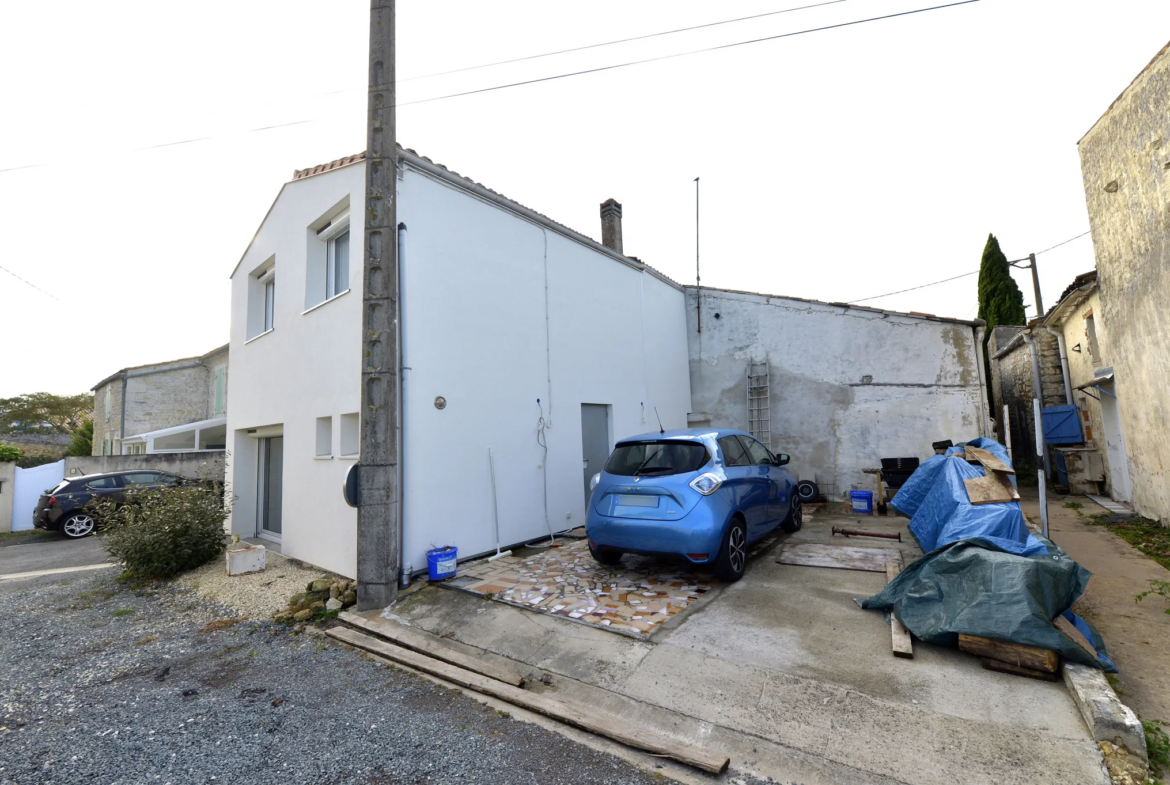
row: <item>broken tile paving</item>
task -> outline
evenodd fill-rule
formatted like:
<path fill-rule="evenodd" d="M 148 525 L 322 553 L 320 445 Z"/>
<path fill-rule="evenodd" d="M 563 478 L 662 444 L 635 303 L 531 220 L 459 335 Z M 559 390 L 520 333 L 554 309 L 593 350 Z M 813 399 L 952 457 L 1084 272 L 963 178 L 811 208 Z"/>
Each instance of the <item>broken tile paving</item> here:
<path fill-rule="evenodd" d="M 635 637 L 649 636 L 665 622 L 681 613 L 718 583 L 711 570 L 653 557 L 626 555 L 618 565 L 608 566 L 597 563 L 590 554 L 587 541 L 583 539 L 561 539 L 558 544 L 529 557 L 507 556 L 491 561 L 483 560 L 460 565 L 460 577 L 451 583 L 453 587 L 526 609 L 563 617 L 611 631 Z M 765 550 L 780 538 L 777 530 L 753 545 L 749 553 L 749 559 Z M 813 510 L 805 507 L 805 520 L 810 520 Z"/>

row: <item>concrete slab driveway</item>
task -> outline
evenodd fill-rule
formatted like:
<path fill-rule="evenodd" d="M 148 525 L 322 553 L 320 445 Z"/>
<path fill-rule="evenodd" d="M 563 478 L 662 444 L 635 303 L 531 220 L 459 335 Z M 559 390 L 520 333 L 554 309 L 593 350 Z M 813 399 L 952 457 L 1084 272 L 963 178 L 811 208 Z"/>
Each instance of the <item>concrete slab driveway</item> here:
<path fill-rule="evenodd" d="M 107 553 L 100 539 L 92 536 L 76 540 L 70 540 L 54 535 L 34 534 L 4 539 L 0 545 L 0 580 L 35 572 L 83 567 L 107 562 Z"/>
<path fill-rule="evenodd" d="M 391 610 L 396 619 L 444 637 L 473 655 L 510 660 L 511 666 L 529 674 L 536 687 L 685 741 L 729 754 L 734 770 L 787 782 L 840 783 L 965 783 L 1109 783 L 1100 754 L 1064 686 L 983 670 L 975 657 L 915 641 L 913 661 L 892 657 L 890 629 L 880 613 L 861 611 L 852 600 L 878 592 L 886 580 L 880 573 L 777 564 L 778 546 L 757 556 L 739 583 L 717 587 L 648 640 L 638 640 L 436 586 L 410 595 Z M 832 525 L 905 531 L 905 519 L 858 519 L 821 511 L 803 531 L 780 542 L 846 543 L 830 534 Z M 890 540 L 850 540 L 850 546 L 890 548 Z M 907 533 L 900 547 L 907 562 L 919 555 Z"/>

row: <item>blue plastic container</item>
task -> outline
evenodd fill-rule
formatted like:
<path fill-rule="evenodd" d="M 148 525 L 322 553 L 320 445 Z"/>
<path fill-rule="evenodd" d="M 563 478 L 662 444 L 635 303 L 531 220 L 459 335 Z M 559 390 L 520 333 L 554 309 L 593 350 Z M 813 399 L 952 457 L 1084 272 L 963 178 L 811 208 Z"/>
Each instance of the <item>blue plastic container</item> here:
<path fill-rule="evenodd" d="M 873 515 L 873 501 L 874 493 L 871 491 L 850 491 L 850 498 L 853 511 L 860 514 Z"/>
<path fill-rule="evenodd" d="M 454 546 L 441 547 L 427 551 L 428 574 L 430 581 L 441 580 L 453 577 L 456 573 L 458 548 Z"/>

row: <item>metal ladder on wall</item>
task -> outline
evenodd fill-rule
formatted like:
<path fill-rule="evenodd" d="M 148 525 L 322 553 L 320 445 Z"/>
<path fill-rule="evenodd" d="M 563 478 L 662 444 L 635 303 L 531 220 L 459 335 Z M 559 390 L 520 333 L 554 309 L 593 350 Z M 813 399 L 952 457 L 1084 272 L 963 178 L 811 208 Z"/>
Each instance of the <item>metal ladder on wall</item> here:
<path fill-rule="evenodd" d="M 762 363 L 748 362 L 747 374 L 748 432 L 762 443 L 771 449 L 770 421 L 769 366 L 766 360 Z"/>

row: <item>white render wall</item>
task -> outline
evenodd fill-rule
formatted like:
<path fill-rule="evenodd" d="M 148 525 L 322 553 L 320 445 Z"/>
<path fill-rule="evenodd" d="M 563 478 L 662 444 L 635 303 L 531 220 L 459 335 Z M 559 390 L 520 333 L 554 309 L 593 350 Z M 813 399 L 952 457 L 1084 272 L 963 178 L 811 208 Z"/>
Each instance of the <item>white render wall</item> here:
<path fill-rule="evenodd" d="M 850 490 L 877 490 L 876 479 L 862 470 L 879 467 L 881 457 L 931 457 L 931 442 L 949 439 L 958 442 L 985 434 L 985 399 L 977 328 L 966 323 L 781 297 L 703 288 L 702 293 L 702 333 L 697 333 L 695 288 L 688 287 L 688 328 L 694 412 L 709 413 L 712 426 L 747 429 L 747 368 L 749 361 L 769 363 L 771 438 L 773 451 L 791 455 L 793 473 L 802 479 L 814 479 L 829 499 L 840 499 Z"/>
<path fill-rule="evenodd" d="M 547 536 L 542 449 L 537 445 L 538 397 L 546 415 L 548 522 L 557 531 L 585 523 L 580 408 L 582 402 L 611 405 L 611 440 L 656 429 L 655 405 L 666 428 L 685 427 L 690 404 L 684 294 L 679 288 L 408 165 L 399 181 L 398 220 L 408 226 L 403 276 L 404 373 L 404 561 L 417 572 L 426 569 L 425 551 L 433 545 L 457 545 L 461 558 L 495 549 L 488 447 L 495 457 L 501 545 L 505 546 Z M 342 502 L 341 485 L 349 460 L 314 458 L 316 418 L 332 415 L 335 457 L 340 439 L 340 414 L 359 411 L 363 163 L 287 183 L 233 277 L 228 474 L 237 498 L 230 525 L 233 533 L 251 537 L 256 531 L 257 436 L 284 433 L 283 553 L 349 577 L 356 573 L 356 513 Z M 304 314 L 307 228 L 348 195 L 351 206 L 350 293 Z M 274 330 L 248 342 L 248 275 L 276 255 L 277 303 Z M 437 395 L 449 402 L 443 411 L 433 406 Z"/>
<path fill-rule="evenodd" d="M 584 523 L 581 403 L 610 404 L 610 441 L 657 429 L 652 407 L 657 406 L 666 429 L 685 427 L 690 401 L 683 292 L 659 279 L 408 167 L 400 187 L 398 218 L 408 226 L 404 273 L 405 425 L 405 561 L 417 571 L 426 567 L 425 551 L 432 546 L 458 545 L 461 558 L 495 549 L 488 449 L 494 454 L 501 546 L 519 543 Z M 537 445 L 538 397 L 550 424 L 547 430 L 548 524 L 545 517 L 541 446 Z M 448 401 L 443 411 L 433 405 L 439 395 Z"/>
<path fill-rule="evenodd" d="M 236 499 L 230 522 L 231 531 L 247 538 L 256 534 L 257 437 L 283 433 L 284 449 L 282 553 L 348 577 L 356 577 L 356 514 L 343 501 L 341 488 L 345 472 L 353 459 L 316 459 L 316 418 L 333 417 L 333 456 L 339 456 L 340 415 L 359 410 L 361 290 L 361 242 L 351 242 L 350 292 L 305 311 L 306 261 L 310 242 L 318 242 L 309 227 L 350 198 L 351 238 L 361 238 L 364 197 L 364 167 L 357 164 L 289 183 L 282 190 L 232 278 L 232 312 L 230 364 L 231 402 L 228 411 L 228 476 Z M 275 255 L 276 303 L 273 330 L 248 341 L 247 336 L 250 274 Z"/>

